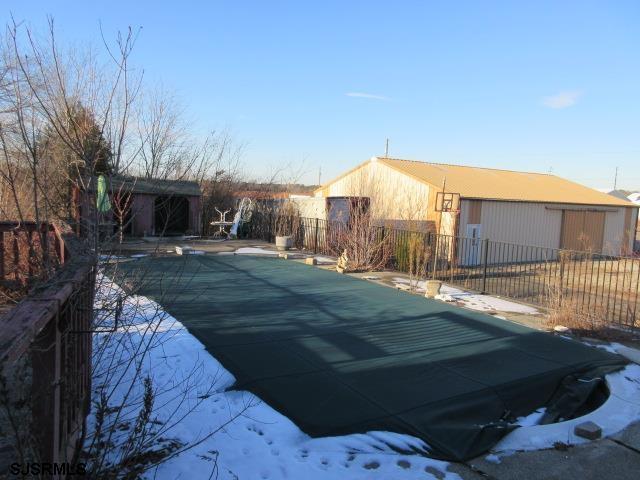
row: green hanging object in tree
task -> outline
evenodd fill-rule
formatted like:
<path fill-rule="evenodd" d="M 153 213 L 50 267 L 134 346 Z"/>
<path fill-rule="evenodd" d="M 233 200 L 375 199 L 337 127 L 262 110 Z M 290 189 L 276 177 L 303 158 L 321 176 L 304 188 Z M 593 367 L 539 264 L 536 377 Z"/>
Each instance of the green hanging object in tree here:
<path fill-rule="evenodd" d="M 107 185 L 105 177 L 99 174 L 97 184 L 97 195 L 96 199 L 97 203 L 97 210 L 102 213 L 108 212 L 111 208 L 107 190 Z"/>

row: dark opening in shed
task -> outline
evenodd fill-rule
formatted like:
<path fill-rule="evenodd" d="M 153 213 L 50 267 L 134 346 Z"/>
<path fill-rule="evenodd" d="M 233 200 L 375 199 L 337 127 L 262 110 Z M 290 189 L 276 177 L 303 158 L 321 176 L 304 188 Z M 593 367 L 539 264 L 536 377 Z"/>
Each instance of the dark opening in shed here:
<path fill-rule="evenodd" d="M 166 236 L 185 234 L 189 228 L 189 204 L 188 199 L 184 196 L 169 196 L 163 195 L 155 198 L 154 206 L 155 224 L 155 228 L 156 234 L 162 234 Z"/>

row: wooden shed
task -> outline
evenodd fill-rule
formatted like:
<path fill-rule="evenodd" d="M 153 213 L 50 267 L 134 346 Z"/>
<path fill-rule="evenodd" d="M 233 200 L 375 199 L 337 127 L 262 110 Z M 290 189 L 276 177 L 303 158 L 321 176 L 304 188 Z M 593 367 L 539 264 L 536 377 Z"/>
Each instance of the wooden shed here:
<path fill-rule="evenodd" d="M 382 222 L 391 223 L 398 228 L 438 230 L 441 234 L 552 248 L 583 250 L 609 254 L 629 254 L 632 250 L 635 227 L 638 217 L 638 206 L 555 175 L 413 161 L 380 157 L 374 157 L 324 185 L 314 193 L 319 197 L 348 196 L 365 196 L 370 198 L 372 213 Z M 453 204 L 449 212 L 440 213 L 436 207 L 442 204 L 442 192 Z"/>
<path fill-rule="evenodd" d="M 115 233 L 122 223 L 124 236 L 154 236 L 201 235 L 202 195 L 198 182 L 179 180 L 153 179 L 134 177 L 114 176 L 107 178 L 107 188 L 111 209 L 103 216 L 102 223 L 113 227 Z M 93 200 L 97 181 L 92 179 L 84 195 L 80 192 L 81 198 L 77 203 L 76 217 L 79 219 L 93 211 Z"/>

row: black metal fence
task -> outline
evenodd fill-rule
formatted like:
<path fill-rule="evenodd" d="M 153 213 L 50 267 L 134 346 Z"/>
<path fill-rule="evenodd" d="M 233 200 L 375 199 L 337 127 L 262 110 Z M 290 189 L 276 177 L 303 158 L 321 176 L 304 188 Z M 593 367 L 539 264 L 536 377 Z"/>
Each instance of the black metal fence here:
<path fill-rule="evenodd" d="M 630 327 L 640 327 L 640 258 L 603 255 L 591 252 L 567 250 L 494 241 L 487 239 L 471 238 L 397 229 L 376 225 L 379 240 L 388 244 L 389 257 L 387 263 L 388 268 L 413 274 L 418 277 L 439 279 L 453 285 L 489 294 L 507 297 L 523 302 L 544 307 L 562 305 L 583 313 L 595 314 L 604 322 Z M 292 221 L 292 234 L 295 247 L 318 254 L 338 255 L 344 250 L 344 241 L 351 227 L 347 224 L 314 218 L 303 218 Z M 275 237 L 274 215 L 257 215 L 253 217 L 244 234 L 248 237 L 273 242 Z"/>

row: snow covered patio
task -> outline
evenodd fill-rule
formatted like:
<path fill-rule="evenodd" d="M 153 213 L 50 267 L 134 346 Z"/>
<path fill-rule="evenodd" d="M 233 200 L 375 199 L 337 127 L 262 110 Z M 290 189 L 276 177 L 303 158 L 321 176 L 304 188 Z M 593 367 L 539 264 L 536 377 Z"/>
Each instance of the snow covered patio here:
<path fill-rule="evenodd" d="M 194 334 L 236 379 L 234 388 L 251 391 L 313 437 L 385 431 L 411 435 L 415 442 L 407 444 L 406 436 L 386 435 L 383 442 L 388 447 L 407 452 L 420 452 L 451 459 L 464 459 L 484 452 L 515 427 L 516 418 L 529 414 L 563 396 L 558 386 L 567 375 L 579 373 L 582 379 L 618 369 L 625 363 L 617 356 L 481 314 L 383 287 L 373 283 L 281 259 L 223 255 L 204 255 L 188 257 L 143 258 L 122 265 L 128 276 L 143 272 L 144 283 L 141 292 L 161 303 Z M 580 412 L 581 405 L 554 412 L 566 418 Z"/>

